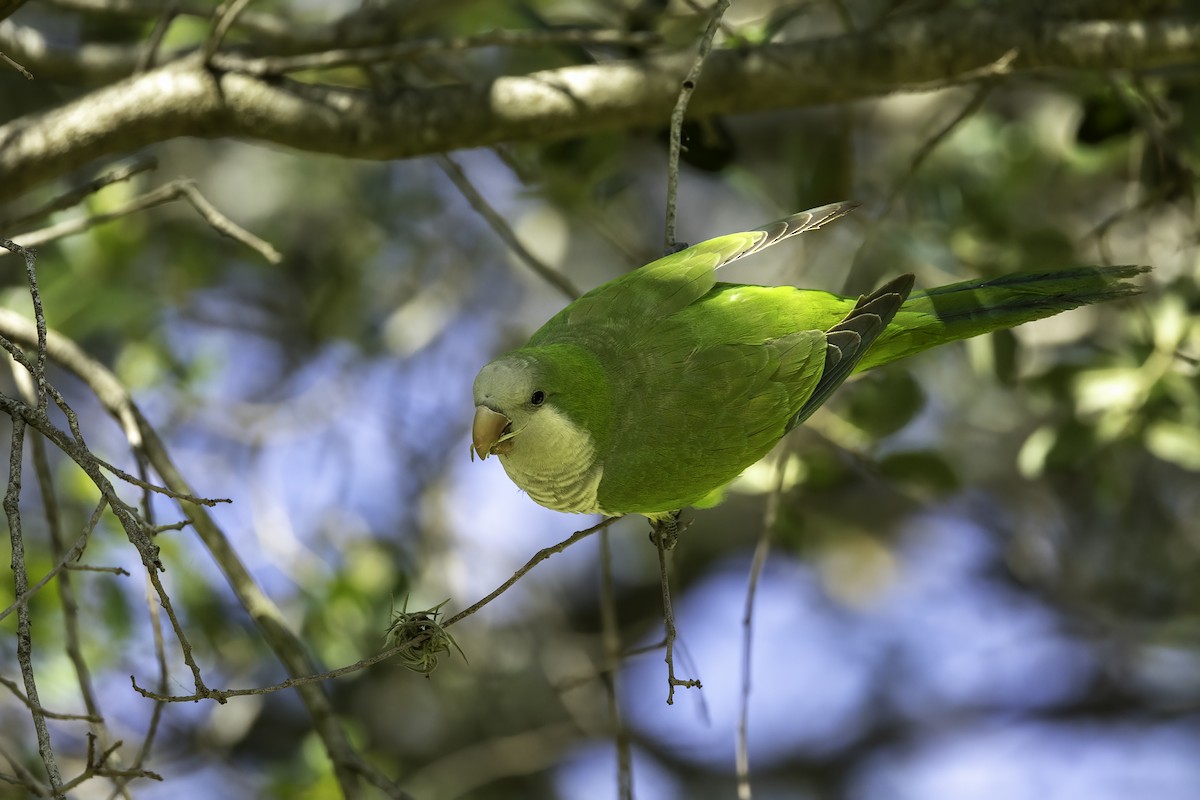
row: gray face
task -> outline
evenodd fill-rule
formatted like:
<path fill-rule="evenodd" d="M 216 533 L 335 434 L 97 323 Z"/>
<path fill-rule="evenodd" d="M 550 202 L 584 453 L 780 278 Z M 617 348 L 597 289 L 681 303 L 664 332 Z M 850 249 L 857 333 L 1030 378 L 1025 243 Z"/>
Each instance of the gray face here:
<path fill-rule="evenodd" d="M 537 386 L 536 367 L 529 360 L 509 356 L 490 363 L 479 372 L 474 385 L 475 417 L 472 427 L 473 450 L 483 459 L 490 454 L 509 455 L 517 445 L 513 440 L 530 429 L 531 423 L 544 416 L 546 393 Z"/>
<path fill-rule="evenodd" d="M 522 421 L 541 406 L 546 394 L 536 385 L 534 371 L 528 361 L 512 358 L 503 358 L 492 362 L 483 367 L 475 379 L 473 391 L 475 406 L 484 406 L 507 416 L 516 423 L 521 416 Z"/>
<path fill-rule="evenodd" d="M 537 363 L 527 358 L 509 356 L 488 364 L 479 373 L 474 383 L 475 418 L 472 428 L 473 452 L 482 458 L 497 454 L 508 476 L 535 501 L 554 510 L 581 513 L 601 513 L 596 494 L 603 470 L 596 460 L 594 445 L 589 434 L 566 417 L 554 404 L 548 386 L 543 383 Z"/>

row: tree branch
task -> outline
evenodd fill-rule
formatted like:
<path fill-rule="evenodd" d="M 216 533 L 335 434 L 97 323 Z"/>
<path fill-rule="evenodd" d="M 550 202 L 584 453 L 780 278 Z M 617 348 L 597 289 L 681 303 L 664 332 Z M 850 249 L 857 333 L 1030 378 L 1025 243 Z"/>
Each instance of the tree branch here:
<path fill-rule="evenodd" d="M 243 74 L 209 72 L 195 55 L 97 90 L 61 107 L 0 126 L 0 199 L 9 198 L 97 159 L 181 136 L 234 137 L 284 145 L 300 150 L 371 159 L 397 159 L 512 141 L 555 139 L 599 131 L 661 125 L 668 115 L 694 56 L 678 53 L 633 60 L 564 68 L 461 85 L 408 90 L 386 100 L 373 99 L 369 92 L 285 81 L 265 82 Z M 1146 21 L 1024 21 L 978 11 L 899 20 L 864 32 L 749 50 L 722 50 L 711 53 L 689 110 L 697 117 L 844 102 L 891 93 L 955 85 L 971 79 L 1013 50 L 1019 53 L 1007 70 L 1011 76 L 1051 70 L 1146 69 L 1195 64 L 1200 58 L 1200 22 L 1177 19 Z"/>

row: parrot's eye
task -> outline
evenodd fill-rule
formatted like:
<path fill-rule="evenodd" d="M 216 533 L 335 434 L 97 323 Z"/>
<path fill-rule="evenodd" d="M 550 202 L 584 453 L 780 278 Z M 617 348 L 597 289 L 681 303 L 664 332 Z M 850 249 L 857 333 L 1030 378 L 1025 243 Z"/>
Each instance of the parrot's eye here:
<path fill-rule="evenodd" d="M 536 390 L 532 395 L 530 401 L 531 405 L 537 406 L 541 405 L 545 399 L 545 393 L 540 390 Z"/>

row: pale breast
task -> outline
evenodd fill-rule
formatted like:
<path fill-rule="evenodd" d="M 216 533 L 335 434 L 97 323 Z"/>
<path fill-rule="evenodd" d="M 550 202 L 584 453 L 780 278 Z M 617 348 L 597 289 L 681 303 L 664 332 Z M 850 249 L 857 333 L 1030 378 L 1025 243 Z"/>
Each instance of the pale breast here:
<path fill-rule="evenodd" d="M 509 478 L 537 503 L 553 510 L 574 513 L 605 513 L 597 502 L 597 492 L 603 473 L 602 465 L 597 462 L 591 436 L 551 408 L 544 408 L 538 415 L 538 423 L 531 424 L 511 441 L 513 445 L 509 452 L 498 456 Z"/>
<path fill-rule="evenodd" d="M 553 471 L 522 470 L 511 457 L 501 456 L 500 460 L 511 480 L 539 504 L 553 510 L 574 513 L 604 513 L 597 502 L 597 491 L 603 471 L 598 465 L 589 469 L 588 462 L 579 461 L 573 464 L 569 461 L 560 462 L 561 469 Z"/>

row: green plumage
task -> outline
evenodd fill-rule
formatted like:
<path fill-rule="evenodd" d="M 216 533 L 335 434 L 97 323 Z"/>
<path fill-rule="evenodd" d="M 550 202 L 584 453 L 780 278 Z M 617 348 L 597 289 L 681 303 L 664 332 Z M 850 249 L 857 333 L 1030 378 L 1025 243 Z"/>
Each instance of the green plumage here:
<path fill-rule="evenodd" d="M 1139 291 L 1124 280 L 1144 270 L 1138 267 L 1078 268 L 1046 273 L 1021 273 L 987 281 L 969 281 L 911 294 L 912 276 L 902 276 L 864 299 L 847 298 L 821 291 L 715 282 L 715 270 L 723 264 L 841 216 L 854 206 L 839 204 L 799 214 L 760 230 L 716 238 L 663 258 L 589 292 L 548 321 L 524 347 L 485 367 L 475 385 L 476 404 L 508 418 L 513 435 L 500 460 L 518 483 L 552 480 L 526 477 L 532 465 L 553 467 L 554 459 L 592 458 L 592 465 L 562 464 L 564 474 L 599 477 L 590 502 L 591 487 L 523 486 L 543 504 L 569 511 L 635 512 L 654 517 L 699 502 L 767 453 L 787 431 L 807 418 L 848 375 L 951 341 L 1017 325 L 1086 304 L 1119 298 Z M 592 454 L 570 455 L 572 438 L 539 433 L 541 404 L 525 401 L 538 396 L 584 433 Z"/>

